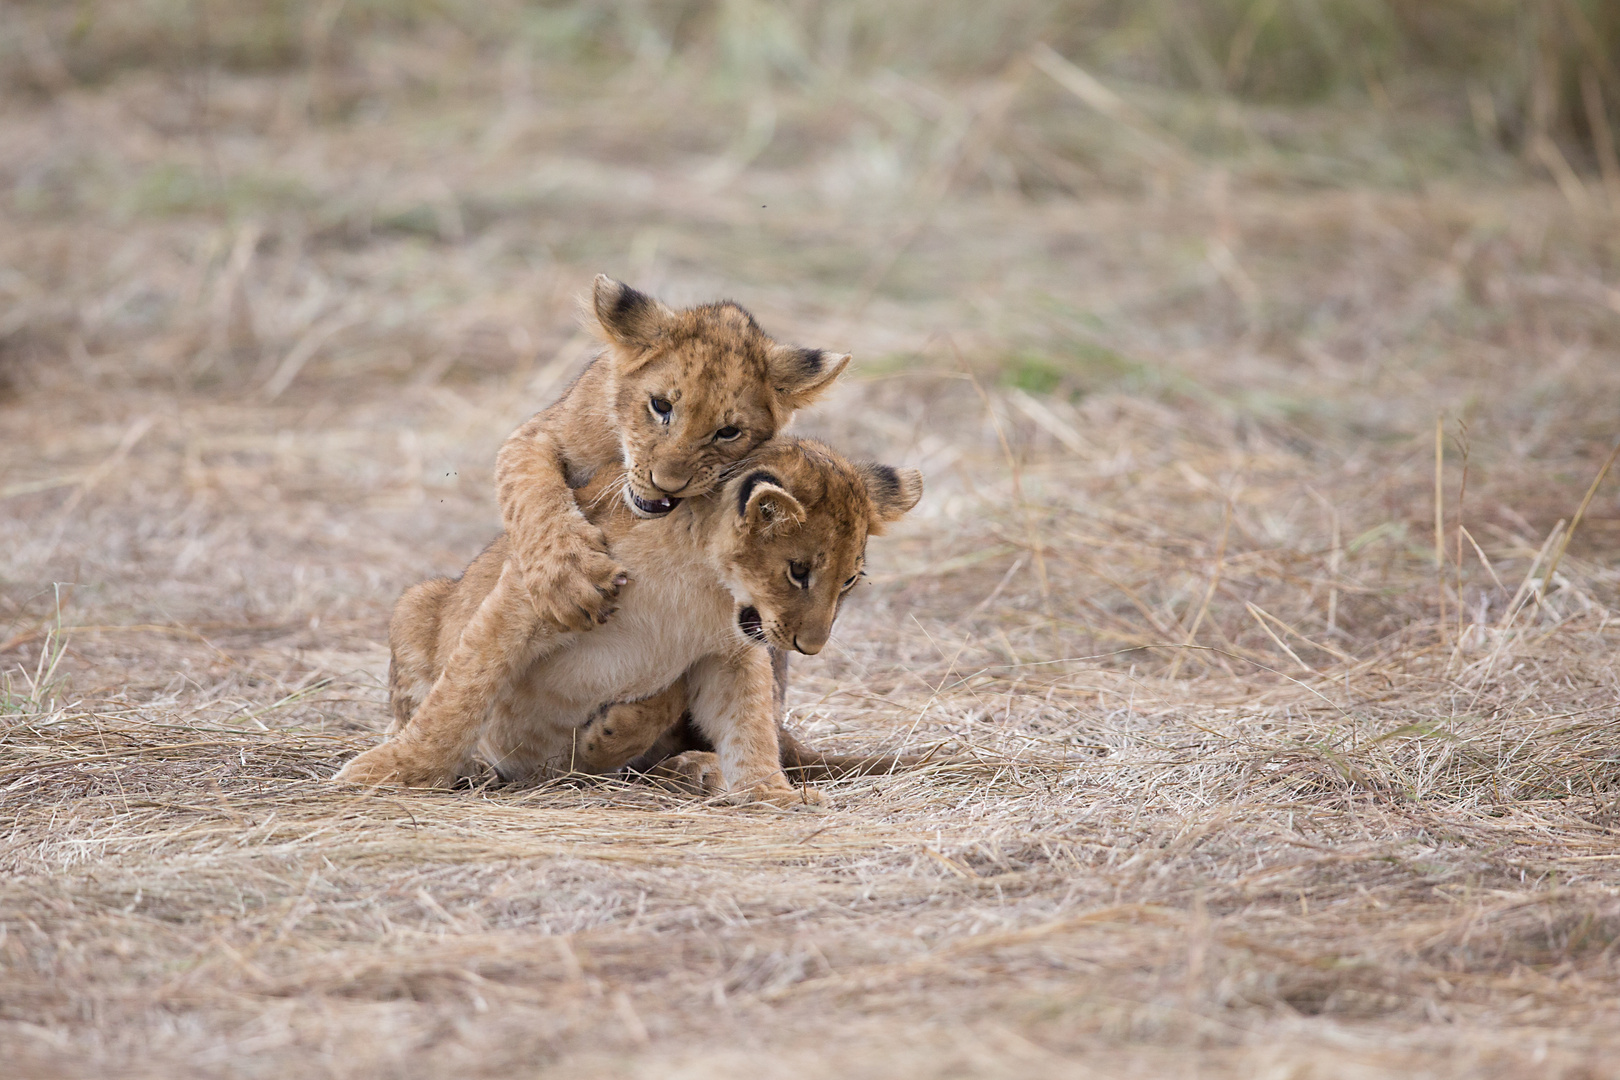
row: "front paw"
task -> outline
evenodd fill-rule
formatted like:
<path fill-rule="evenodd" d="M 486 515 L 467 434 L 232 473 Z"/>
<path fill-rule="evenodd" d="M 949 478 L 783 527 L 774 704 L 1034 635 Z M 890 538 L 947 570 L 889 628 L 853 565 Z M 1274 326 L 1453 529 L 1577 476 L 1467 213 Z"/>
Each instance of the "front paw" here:
<path fill-rule="evenodd" d="M 541 619 L 567 631 L 583 632 L 606 622 L 616 611 L 620 589 L 630 581 L 626 570 L 607 553 L 599 530 L 590 527 L 590 531 L 573 534 L 567 540 L 533 552 L 524 559 L 524 581 L 537 614 Z"/>
<path fill-rule="evenodd" d="M 812 788 L 770 783 L 763 783 L 748 787 L 739 788 L 727 793 L 725 801 L 736 805 L 767 804 L 794 810 L 821 810 L 830 808 L 830 802 L 821 791 Z"/>
<path fill-rule="evenodd" d="M 362 753 L 346 764 L 333 778 L 333 782 L 356 784 L 371 787 L 387 784 L 415 787 L 451 787 L 456 777 L 455 770 L 437 762 L 427 760 L 419 753 L 414 753 L 396 740 L 385 743 Z"/>

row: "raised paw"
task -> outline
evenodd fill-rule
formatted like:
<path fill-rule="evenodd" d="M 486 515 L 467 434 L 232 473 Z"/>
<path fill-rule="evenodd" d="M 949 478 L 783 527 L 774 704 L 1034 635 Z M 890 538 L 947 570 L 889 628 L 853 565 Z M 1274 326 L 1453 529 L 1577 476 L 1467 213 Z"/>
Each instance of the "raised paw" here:
<path fill-rule="evenodd" d="M 392 740 L 362 753 L 346 764 L 333 778 L 334 782 L 373 786 L 388 784 L 412 787 L 451 787 L 456 779 L 455 769 L 425 758 L 397 740 Z"/>
<path fill-rule="evenodd" d="M 568 631 L 583 632 L 606 622 L 616 612 L 620 589 L 630 581 L 626 570 L 608 554 L 600 530 L 586 525 L 579 531 L 567 534 L 523 559 L 524 580 L 536 611 L 541 619 Z"/>
<path fill-rule="evenodd" d="M 654 782 L 662 786 L 693 795 L 710 796 L 720 793 L 724 788 L 717 755 L 711 752 L 699 751 L 688 751 L 669 757 L 649 770 L 647 776 Z"/>

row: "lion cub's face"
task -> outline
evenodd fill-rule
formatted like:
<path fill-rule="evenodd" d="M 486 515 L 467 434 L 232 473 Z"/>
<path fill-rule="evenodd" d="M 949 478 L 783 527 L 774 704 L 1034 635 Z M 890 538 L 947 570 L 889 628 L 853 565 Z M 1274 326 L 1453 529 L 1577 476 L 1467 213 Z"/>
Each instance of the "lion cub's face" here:
<path fill-rule="evenodd" d="M 669 513 L 681 499 L 705 494 L 721 481 L 726 469 L 776 433 L 792 413 L 826 391 L 849 362 L 849 356 L 778 344 L 763 333 L 745 309 L 726 301 L 677 312 L 621 283 L 599 275 L 593 294 L 595 313 L 609 344 L 617 382 L 613 408 L 627 476 L 625 501 L 638 516 L 654 517 Z"/>
<path fill-rule="evenodd" d="M 921 473 L 868 463 L 852 464 L 821 444 L 805 440 L 784 440 L 750 459 L 723 492 L 731 522 L 721 559 L 727 585 L 737 603 L 736 616 L 739 631 L 754 641 L 813 655 L 824 647 L 841 604 L 862 573 L 867 537 L 910 510 L 922 496 Z"/>

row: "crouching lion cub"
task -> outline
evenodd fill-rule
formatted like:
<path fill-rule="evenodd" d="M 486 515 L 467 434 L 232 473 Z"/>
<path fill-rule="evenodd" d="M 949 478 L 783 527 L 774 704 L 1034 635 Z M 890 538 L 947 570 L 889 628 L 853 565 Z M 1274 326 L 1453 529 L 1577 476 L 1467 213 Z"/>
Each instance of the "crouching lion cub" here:
<path fill-rule="evenodd" d="M 629 575 L 614 619 L 588 633 L 566 634 L 554 650 L 532 662 L 523 639 L 534 618 L 522 591 L 499 588 L 515 572 L 504 535 L 491 544 L 457 581 L 438 579 L 414 587 L 402 595 L 390 627 L 395 732 L 390 740 L 352 760 L 338 775 L 339 781 L 443 784 L 464 770 L 475 751 L 506 779 L 614 770 L 626 760 L 581 760 L 579 731 L 615 704 L 649 699 L 682 680 L 692 725 L 714 746 L 723 789 L 740 801 L 817 802 L 819 795 L 794 789 L 783 773 L 775 717 L 772 664 L 766 645 L 813 655 L 824 647 L 842 601 L 861 575 L 867 538 L 914 507 L 923 491 L 919 472 L 850 462 L 819 442 L 780 438 L 757 449 L 714 493 L 685 500 L 658 520 L 637 515 L 621 476 L 604 473 L 577 494 Z M 437 712 L 427 728 L 416 708 L 438 679 L 448 655 L 476 657 L 465 710 Z"/>

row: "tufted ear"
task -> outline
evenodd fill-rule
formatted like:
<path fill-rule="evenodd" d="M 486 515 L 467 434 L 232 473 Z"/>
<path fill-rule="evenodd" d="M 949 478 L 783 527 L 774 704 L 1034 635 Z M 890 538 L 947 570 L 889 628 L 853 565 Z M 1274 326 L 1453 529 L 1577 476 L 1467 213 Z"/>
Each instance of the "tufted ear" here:
<path fill-rule="evenodd" d="M 594 280 L 592 302 L 594 314 L 607 340 L 630 350 L 640 350 L 655 344 L 674 315 L 672 311 L 656 299 L 604 274 L 600 274 Z"/>
<path fill-rule="evenodd" d="M 783 405 L 789 409 L 796 410 L 811 404 L 827 391 L 850 362 L 850 355 L 834 353 L 818 349 L 784 345 L 776 345 L 771 349 L 768 362 L 771 381 Z"/>
<path fill-rule="evenodd" d="M 863 480 L 872 503 L 872 526 L 875 533 L 881 524 L 898 520 L 919 502 L 923 492 L 922 474 L 917 469 L 897 469 L 887 465 L 863 462 L 855 466 Z"/>
<path fill-rule="evenodd" d="M 804 508 L 774 474 L 763 469 L 748 474 L 738 483 L 736 496 L 739 515 L 749 530 L 755 532 L 767 532 L 788 523 L 802 524 L 806 517 Z"/>

